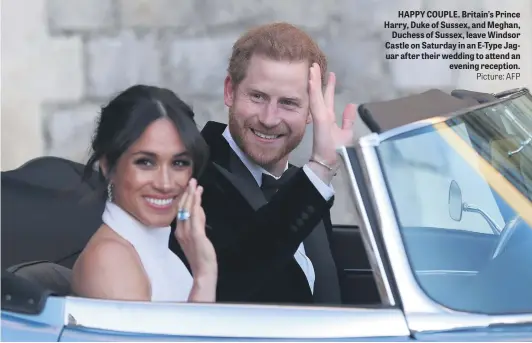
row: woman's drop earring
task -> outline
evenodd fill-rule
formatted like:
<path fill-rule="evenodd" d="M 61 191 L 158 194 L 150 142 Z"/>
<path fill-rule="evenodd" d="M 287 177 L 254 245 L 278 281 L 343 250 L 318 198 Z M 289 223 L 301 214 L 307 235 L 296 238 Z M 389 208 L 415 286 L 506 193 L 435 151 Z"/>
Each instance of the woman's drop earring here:
<path fill-rule="evenodd" d="M 113 200 L 113 186 L 115 186 L 111 183 L 109 183 L 107 187 L 107 197 L 109 202 L 112 202 Z"/>

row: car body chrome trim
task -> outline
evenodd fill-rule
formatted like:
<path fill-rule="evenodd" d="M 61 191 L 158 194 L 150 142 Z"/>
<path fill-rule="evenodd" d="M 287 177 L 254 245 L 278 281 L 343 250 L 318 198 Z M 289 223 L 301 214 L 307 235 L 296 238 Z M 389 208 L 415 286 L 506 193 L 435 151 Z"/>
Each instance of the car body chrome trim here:
<path fill-rule="evenodd" d="M 101 300 L 71 297 L 66 297 L 64 324 L 71 328 L 86 328 L 117 331 L 128 333 L 183 336 L 220 337 L 237 338 L 292 339 L 370 337 L 404 337 L 410 334 L 404 317 L 400 309 L 385 308 L 377 309 L 301 306 L 282 306 L 246 304 L 216 304 L 141 302 Z"/>
<path fill-rule="evenodd" d="M 430 275 L 446 275 L 453 274 L 467 276 L 474 276 L 478 274 L 478 271 L 471 270 L 419 270 L 415 271 L 415 275 L 421 275 L 425 276 Z M 343 271 L 349 273 L 371 273 L 373 272 L 371 268 L 344 268 Z"/>
<path fill-rule="evenodd" d="M 532 314 L 489 315 L 456 311 L 445 307 L 432 299 L 422 290 L 415 277 L 410 265 L 388 189 L 384 177 L 376 149 L 382 140 L 378 134 L 370 134 L 359 139 L 358 144 L 363 154 L 365 163 L 363 166 L 368 183 L 372 186 L 374 204 L 379 222 L 379 227 L 389 259 L 396 282 L 403 309 L 410 328 L 413 332 L 422 332 L 454 330 L 475 327 L 487 327 L 493 324 L 512 324 L 532 322 Z"/>
<path fill-rule="evenodd" d="M 364 273 L 369 272 L 373 272 L 371 268 L 344 268 L 343 270 L 346 272 L 359 272 Z"/>
<path fill-rule="evenodd" d="M 391 288 L 389 275 L 387 275 L 375 237 L 369 220 L 367 209 L 354 173 L 352 166 L 352 162 L 348 154 L 347 148 L 343 147 L 337 150 L 344 162 L 350 186 L 351 194 L 354 199 L 354 203 L 357 209 L 359 218 L 360 218 L 365 229 L 359 229 L 367 254 L 368 258 L 379 293 L 381 301 L 384 305 L 392 306 L 396 306 L 396 300 Z M 356 148 L 352 148 L 354 149 L 356 154 Z"/>
<path fill-rule="evenodd" d="M 419 275 L 445 275 L 452 274 L 469 276 L 473 276 L 478 274 L 478 271 L 462 270 L 418 270 L 414 272 Z"/>

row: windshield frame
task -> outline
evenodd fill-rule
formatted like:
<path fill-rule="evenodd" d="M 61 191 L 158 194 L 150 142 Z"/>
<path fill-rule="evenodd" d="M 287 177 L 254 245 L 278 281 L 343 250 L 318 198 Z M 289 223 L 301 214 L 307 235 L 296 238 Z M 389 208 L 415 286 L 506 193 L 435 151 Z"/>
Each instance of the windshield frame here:
<path fill-rule="evenodd" d="M 388 276 L 394 279 L 398 295 L 411 329 L 419 332 L 441 330 L 452 330 L 475 327 L 486 327 L 496 324 L 532 323 L 532 314 L 499 314 L 495 315 L 456 311 L 448 308 L 430 298 L 420 286 L 411 267 L 400 230 L 396 214 L 386 182 L 377 151 L 380 144 L 396 136 L 418 129 L 446 121 L 454 117 L 473 111 L 491 106 L 524 96 L 530 96 L 529 89 L 523 88 L 517 90 L 505 92 L 498 100 L 468 107 L 444 116 L 435 117 L 404 125 L 379 134 L 375 133 L 364 136 L 357 140 L 355 147 L 357 162 L 363 170 L 363 180 L 373 192 L 370 200 L 377 216 L 377 226 L 376 230 L 381 236 L 384 251 L 379 252 L 383 258 L 387 257 L 392 273 Z"/>
<path fill-rule="evenodd" d="M 424 119 L 388 130 L 378 134 L 371 134 L 360 139 L 363 140 L 369 136 L 376 136 L 376 138 L 372 138 L 372 141 L 376 139 L 378 145 L 385 141 L 390 140 L 402 134 L 422 128 L 437 124 L 470 112 L 483 109 L 525 96 L 532 96 L 530 92 L 527 88 L 520 88 L 510 93 L 502 92 L 502 96 L 495 101 L 485 102 L 475 106 L 470 106 L 445 115 L 446 116 L 440 116 Z"/>

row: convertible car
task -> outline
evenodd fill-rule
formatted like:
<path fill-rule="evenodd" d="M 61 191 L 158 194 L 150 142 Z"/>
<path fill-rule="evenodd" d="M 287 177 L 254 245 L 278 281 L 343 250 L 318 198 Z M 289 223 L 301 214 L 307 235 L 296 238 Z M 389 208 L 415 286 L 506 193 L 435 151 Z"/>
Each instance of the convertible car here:
<path fill-rule="evenodd" d="M 448 93 L 434 89 L 402 98 L 359 105 L 359 113 L 370 132 L 349 146 L 338 148 L 345 164 L 341 175 L 351 196 L 341 207 L 358 217 L 358 225 L 335 225 L 330 238 L 341 286 L 343 304 L 334 306 L 218 303 L 212 304 L 126 302 L 79 298 L 69 293 L 70 269 L 82 248 L 99 225 L 103 203 L 90 198 L 91 189 L 99 183 L 96 178 L 80 185 L 82 165 L 56 157 L 37 158 L 14 170 L 2 172 L 2 341 L 179 341 L 183 340 L 246 341 L 532 341 L 532 96 L 526 88 L 495 94 L 458 90 Z"/>

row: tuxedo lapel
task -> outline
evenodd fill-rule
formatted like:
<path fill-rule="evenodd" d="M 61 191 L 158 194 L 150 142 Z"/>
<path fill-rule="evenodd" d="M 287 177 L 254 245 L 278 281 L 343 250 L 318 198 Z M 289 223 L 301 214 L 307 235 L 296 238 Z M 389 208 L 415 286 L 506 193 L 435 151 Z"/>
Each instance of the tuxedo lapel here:
<path fill-rule="evenodd" d="M 231 183 L 240 190 L 242 195 L 246 198 L 255 210 L 266 204 L 267 200 L 252 174 L 251 173 L 237 155 L 231 150 L 229 153 L 229 169 L 222 173 L 231 181 Z M 292 166 L 287 169 L 282 177 L 286 180 L 295 175 L 298 169 L 297 167 Z M 218 164 L 217 168 L 221 171 L 222 167 Z M 226 141 L 226 143 L 228 148 L 230 148 Z"/>
<path fill-rule="evenodd" d="M 251 205 L 254 210 L 258 209 L 266 203 L 266 200 L 260 189 L 256 183 L 250 181 L 243 178 L 236 174 L 232 173 L 218 164 L 213 162 L 214 167 L 224 176 L 247 201 Z"/>
<path fill-rule="evenodd" d="M 229 156 L 229 169 L 232 174 L 237 177 L 234 179 L 239 179 L 242 186 L 241 188 L 244 194 L 243 194 L 250 203 L 255 210 L 256 210 L 268 202 L 267 201 L 255 179 L 251 173 L 237 155 L 231 150 Z"/>

